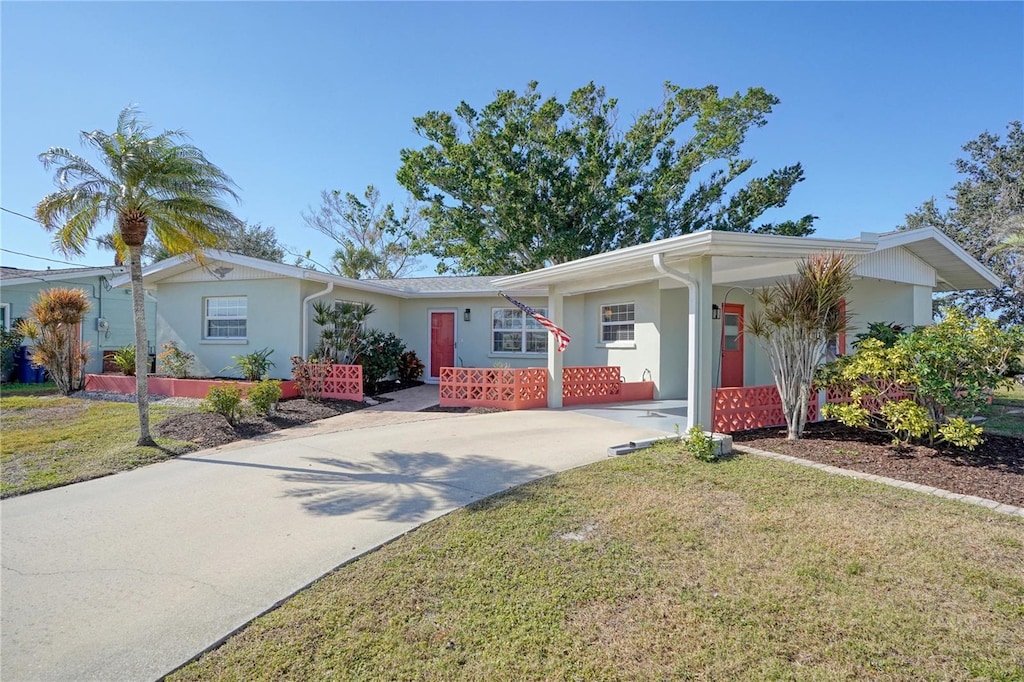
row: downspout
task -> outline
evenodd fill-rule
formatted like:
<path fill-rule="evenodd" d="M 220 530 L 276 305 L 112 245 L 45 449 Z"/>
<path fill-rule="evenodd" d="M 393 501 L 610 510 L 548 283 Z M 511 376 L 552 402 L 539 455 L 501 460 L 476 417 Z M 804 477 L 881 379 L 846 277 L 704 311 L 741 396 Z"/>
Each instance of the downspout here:
<path fill-rule="evenodd" d="M 326 295 L 333 291 L 334 286 L 334 282 L 329 282 L 327 286 L 324 290 L 311 294 L 303 299 L 302 310 L 302 322 L 301 345 L 299 354 L 304 360 L 307 352 L 308 344 L 309 305 L 313 300 Z"/>
<path fill-rule="evenodd" d="M 695 425 L 694 404 L 698 390 L 696 372 L 696 348 L 697 338 L 692 324 L 689 330 L 687 382 L 687 398 L 689 406 L 687 410 L 687 430 Z M 663 253 L 655 253 L 653 257 L 653 264 L 656 270 L 663 275 L 683 283 L 688 288 L 689 311 L 697 311 L 698 305 L 699 282 L 687 273 L 681 272 L 666 265 Z"/>

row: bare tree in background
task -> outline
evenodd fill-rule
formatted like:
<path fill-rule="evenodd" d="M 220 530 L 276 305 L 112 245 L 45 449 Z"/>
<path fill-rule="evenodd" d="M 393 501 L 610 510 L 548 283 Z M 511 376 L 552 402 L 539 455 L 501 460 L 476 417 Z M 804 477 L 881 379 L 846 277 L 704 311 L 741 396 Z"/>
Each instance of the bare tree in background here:
<path fill-rule="evenodd" d="M 419 206 L 411 199 L 399 213 L 392 202 L 382 203 L 379 190 L 370 184 L 361 198 L 351 193 L 343 193 L 338 190 L 324 190 L 321 194 L 321 206 L 302 214 L 307 225 L 335 241 L 339 246 L 333 257 L 333 267 L 342 276 L 353 278 L 378 278 L 383 279 L 399 277 L 415 266 L 415 260 L 411 254 L 414 242 L 421 235 L 423 222 Z"/>

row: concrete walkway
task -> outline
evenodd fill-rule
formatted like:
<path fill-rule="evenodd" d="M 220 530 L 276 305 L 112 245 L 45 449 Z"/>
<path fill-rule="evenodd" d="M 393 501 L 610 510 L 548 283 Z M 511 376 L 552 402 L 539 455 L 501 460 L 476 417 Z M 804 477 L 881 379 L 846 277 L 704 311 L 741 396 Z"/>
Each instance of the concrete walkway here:
<path fill-rule="evenodd" d="M 145 680 L 159 677 L 335 567 L 431 519 L 483 497 L 548 474 L 606 458 L 605 447 L 658 433 L 577 413 L 539 410 L 478 415 L 400 412 L 392 408 L 365 410 L 243 443 L 195 453 L 117 475 L 2 501 L 2 615 L 0 625 L 0 677 L 5 680 Z"/>

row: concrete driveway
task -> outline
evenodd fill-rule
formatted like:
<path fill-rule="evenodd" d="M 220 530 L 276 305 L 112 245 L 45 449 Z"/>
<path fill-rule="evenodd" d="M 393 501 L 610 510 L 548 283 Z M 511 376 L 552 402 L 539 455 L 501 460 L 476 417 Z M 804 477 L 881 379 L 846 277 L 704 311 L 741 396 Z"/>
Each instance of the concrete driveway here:
<path fill-rule="evenodd" d="M 320 423 L 316 428 L 279 432 L 267 440 L 203 451 L 114 476 L 2 501 L 2 613 L 0 617 L 0 674 L 3 680 L 147 680 L 161 676 L 330 570 L 427 521 L 480 498 L 548 474 L 604 459 L 606 447 L 659 433 L 578 413 L 539 410 L 478 415 L 430 413 L 346 414 Z"/>

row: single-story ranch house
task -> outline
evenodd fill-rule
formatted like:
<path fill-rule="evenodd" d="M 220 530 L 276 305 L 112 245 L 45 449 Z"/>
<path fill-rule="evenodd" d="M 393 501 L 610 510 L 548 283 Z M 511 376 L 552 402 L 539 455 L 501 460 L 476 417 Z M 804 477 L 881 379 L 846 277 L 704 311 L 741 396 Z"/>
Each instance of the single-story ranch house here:
<path fill-rule="evenodd" d="M 105 351 L 112 351 L 129 344 L 134 345 L 134 315 L 130 289 L 113 289 L 112 281 L 128 272 L 125 266 L 110 266 L 35 270 L 6 267 L 0 268 L 0 325 L 9 330 L 13 321 L 28 316 L 28 308 L 42 290 L 56 288 L 71 288 L 84 290 L 90 301 L 90 308 L 82 324 L 81 339 L 89 344 L 89 360 L 85 368 L 89 373 L 102 371 L 102 358 Z M 154 351 L 156 303 L 151 295 L 145 299 L 148 338 L 151 351 Z"/>
<path fill-rule="evenodd" d="M 713 388 L 773 384 L 770 368 L 754 339 L 743 336 L 744 320 L 757 306 L 752 290 L 794 274 L 801 259 L 815 252 L 842 251 L 856 260 L 854 286 L 846 301 L 855 333 L 875 320 L 918 326 L 932 321 L 932 292 L 997 287 L 997 277 L 938 230 L 927 228 L 882 234 L 868 233 L 846 240 L 705 231 L 631 247 L 508 277 L 435 277 L 382 280 L 354 280 L 322 272 L 218 251 L 205 252 L 202 264 L 186 257 L 170 258 L 146 268 L 143 282 L 157 293 L 157 344 L 172 340 L 196 355 L 196 374 L 230 374 L 231 357 L 267 347 L 273 349 L 274 377 L 288 377 L 290 355 L 307 355 L 316 345 L 320 334 L 311 317 L 314 300 L 369 302 L 377 309 L 366 324 L 398 334 L 426 363 L 425 380 L 437 382 L 442 367 L 548 367 L 548 406 L 561 407 L 562 366 L 619 366 L 623 381 L 652 381 L 656 398 L 688 399 L 688 424 L 709 424 Z M 556 353 L 549 332 L 496 294 L 501 289 L 547 316 L 574 337 L 564 353 Z M 838 339 L 837 350 L 843 352 L 846 339 Z M 114 281 L 114 285 L 127 285 L 127 276 Z"/>

